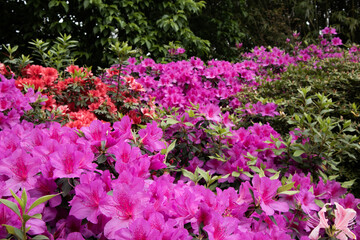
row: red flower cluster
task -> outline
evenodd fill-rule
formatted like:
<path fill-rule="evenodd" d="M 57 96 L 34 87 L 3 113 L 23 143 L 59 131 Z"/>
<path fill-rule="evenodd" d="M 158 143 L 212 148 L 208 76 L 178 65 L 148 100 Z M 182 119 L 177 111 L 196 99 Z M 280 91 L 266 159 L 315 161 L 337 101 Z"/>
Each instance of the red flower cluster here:
<path fill-rule="evenodd" d="M 61 79 L 56 69 L 43 67 L 36 65 L 28 65 L 22 72 L 22 77 L 18 77 L 16 81 L 17 88 L 23 90 L 24 86 L 33 88 L 43 94 L 47 95 L 48 99 L 42 108 L 45 111 L 56 112 L 69 121 L 65 126 L 80 128 L 84 126 L 89 126 L 92 121 L 98 119 L 113 122 L 119 120 L 118 111 L 123 115 L 128 115 L 136 125 L 141 123 L 144 116 L 147 119 L 153 118 L 155 111 L 155 106 L 152 100 L 144 106 L 139 99 L 139 93 L 145 91 L 142 85 L 135 81 L 134 77 L 127 77 L 119 76 L 120 71 L 115 68 L 111 68 L 107 70 L 107 75 L 121 80 L 121 85 L 118 86 L 113 83 L 104 83 L 99 77 L 94 77 L 92 73 L 89 69 L 72 65 L 66 68 L 67 78 Z M 3 63 L 0 67 L 0 73 L 9 73 Z"/>
<path fill-rule="evenodd" d="M 2 63 L 0 63 L 0 74 L 5 76 L 8 77 L 12 77 L 10 76 L 14 74 L 9 67 Z"/>
<path fill-rule="evenodd" d="M 24 78 L 18 77 L 16 81 L 16 86 L 20 89 L 22 89 L 24 85 L 28 86 L 32 86 L 35 90 L 41 89 L 43 90 L 49 88 L 50 88 L 54 85 L 54 81 L 58 78 L 58 73 L 56 69 L 48 67 L 47 68 L 37 65 L 28 65 L 23 71 L 23 72 L 25 76 Z"/>

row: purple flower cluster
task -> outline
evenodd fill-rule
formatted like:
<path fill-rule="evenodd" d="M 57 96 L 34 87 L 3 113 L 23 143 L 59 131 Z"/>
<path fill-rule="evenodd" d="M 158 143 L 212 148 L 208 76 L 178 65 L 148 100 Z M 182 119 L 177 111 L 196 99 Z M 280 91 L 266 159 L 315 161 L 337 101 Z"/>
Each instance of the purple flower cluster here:
<path fill-rule="evenodd" d="M 252 86 L 257 84 L 255 80 L 259 66 L 253 61 L 247 61 L 233 64 L 226 61 L 209 61 L 207 66 L 198 58 L 193 57 L 188 61 L 181 61 L 164 64 L 157 64 L 151 59 L 145 59 L 138 64 L 130 59 L 130 64 L 126 66 L 125 72 L 129 74 L 133 73 L 139 75 L 137 81 L 143 86 L 146 91 L 143 95 L 144 100 L 148 100 L 150 96 L 156 98 L 156 103 L 166 108 L 178 107 L 184 109 L 191 106 L 191 103 L 204 106 L 210 103 L 218 105 L 221 100 L 228 99 L 235 102 L 231 105 L 236 105 L 237 100 L 234 96 L 239 92 L 241 92 L 244 86 Z"/>
<path fill-rule="evenodd" d="M 24 112 L 31 109 L 30 103 L 36 101 L 40 93 L 34 94 L 34 89 L 30 88 L 26 95 L 23 95 L 19 89 L 15 85 L 15 78 L 8 79 L 4 76 L 0 74 L 0 129 L 8 128 L 15 125 L 15 124 L 20 123 L 20 118 Z"/>
<path fill-rule="evenodd" d="M 317 239 L 312 236 L 323 235 L 327 230 L 336 231 L 343 237 L 348 234 L 349 220 L 356 222 L 350 233 L 360 237 L 360 200 L 350 194 L 336 181 L 319 181 L 295 168 L 287 170 L 279 180 L 280 163 L 274 151 L 285 147 L 273 141 L 282 137 L 268 124 L 254 124 L 246 129 L 242 128 L 235 129 L 230 112 L 223 113 L 223 102 L 233 108 L 243 107 L 243 114 L 259 114 L 263 116 L 273 116 L 278 114 L 275 103 L 248 103 L 242 106 L 236 94 L 248 87 L 255 89 L 259 84 L 256 78 L 263 78 L 272 82 L 289 65 L 308 60 L 313 56 L 321 58 L 342 56 L 336 38 L 332 38 L 332 43 L 326 41 L 320 46 L 310 46 L 293 56 L 275 47 L 270 52 L 262 46 L 243 56 L 248 59 L 240 63 L 212 60 L 206 65 L 198 58 L 158 65 L 151 59 L 145 59 L 137 64 L 135 59 L 131 59 L 123 72 L 139 76 L 136 80 L 144 87 L 143 100 L 148 100 L 155 96 L 157 105 L 166 108 L 179 108 L 172 120 L 178 122 L 163 131 L 155 120 L 138 131 L 133 131 L 131 119 L 126 116 L 113 124 L 96 121 L 78 131 L 53 122 L 37 125 L 24 121 L 20 123 L 20 117 L 38 97 L 30 89 L 24 97 L 15 87 L 15 81 L 1 76 L 0 91 L 0 197 L 16 203 L 9 189 L 19 195 L 22 189 L 28 190 L 30 203 L 41 196 L 62 193 L 33 209 L 30 214 L 41 214 L 42 219 L 30 219 L 25 227 L 30 227 L 29 235 L 43 234 L 52 239 L 141 239 L 177 240 L 198 238 L 214 240 L 237 239 L 251 240 L 260 239 Z M 222 151 L 225 161 L 214 159 L 203 161 L 196 156 L 188 160 L 187 170 L 194 175 L 199 169 L 210 176 L 221 176 L 219 187 L 211 190 L 186 176 L 175 178 L 179 169 L 170 169 L 169 160 L 163 152 L 170 145 L 162 139 L 170 140 L 179 129 L 188 134 L 188 144 L 208 143 L 200 152 L 206 154 L 216 148 L 215 143 L 226 146 Z M 20 228 L 22 222 L 13 212 L 2 204 L 0 208 L 0 223 Z M 323 216 L 328 205 L 336 205 L 334 225 Z M 225 126 L 226 135 L 209 137 L 209 132 L 216 131 L 216 126 Z M 7 237 L 5 226 L 0 226 L 0 237 Z M 301 137 L 301 130 L 289 133 L 296 139 Z M 203 123 L 209 124 L 207 129 L 193 127 Z M 323 35 L 336 34 L 330 29 L 324 29 Z M 352 220 L 339 215 L 351 213 Z M 360 50 L 354 47 L 351 51 L 354 56 Z M 269 70 L 273 73 L 270 79 Z"/>
<path fill-rule="evenodd" d="M 243 111 L 247 114 L 254 115 L 259 114 L 263 116 L 272 116 L 272 117 L 280 114 L 276 111 L 277 105 L 274 103 L 270 103 L 262 104 L 260 101 L 255 104 L 248 103 L 245 105 L 245 109 Z"/>
<path fill-rule="evenodd" d="M 215 193 L 204 187 L 189 181 L 174 182 L 174 178 L 167 174 L 157 177 L 150 178 L 152 161 L 158 161 L 156 149 L 152 155 L 143 154 L 140 149 L 130 144 L 133 137 L 130 131 L 128 118 L 125 118 L 112 129 L 107 123 L 93 122 L 91 126 L 81 129 L 85 136 L 81 138 L 75 130 L 53 123 L 47 128 L 43 125 L 34 126 L 30 123 L 17 124 L 0 132 L 1 158 L 1 197 L 11 200 L 9 188 L 17 192 L 21 188 L 26 188 L 30 194 L 30 199 L 49 194 L 55 194 L 61 187 L 64 195 L 56 197 L 32 210 L 35 213 L 42 213 L 43 220 L 34 219 L 27 223 L 31 228 L 30 234 L 44 234 L 53 239 L 83 239 L 92 237 L 100 239 L 190 239 L 194 236 L 207 236 L 211 239 L 293 239 L 297 237 L 305 240 L 314 226 L 304 220 L 311 216 L 315 216 L 320 208 L 315 201 L 327 203 L 337 202 L 345 208 L 351 208 L 360 213 L 357 205 L 360 201 L 350 194 L 342 197 L 346 192 L 337 182 L 332 181 L 313 183 L 310 175 L 306 176 L 300 174 L 288 175 L 284 183 L 274 177 L 254 174 L 253 178 L 242 182 L 238 191 L 232 187 L 224 190 L 217 188 Z M 261 149 L 265 139 L 256 140 L 256 136 L 277 134 L 268 126 L 263 127 L 256 125 L 248 130 L 242 129 L 234 131 L 233 148 L 229 151 L 231 167 L 246 165 L 239 150 L 256 154 L 256 149 Z M 93 161 L 101 146 L 115 156 L 115 168 L 120 177 L 116 178 L 108 170 L 104 171 L 97 169 Z M 149 124 L 140 135 L 140 140 L 147 136 L 155 142 L 161 138 L 161 131 L 154 124 Z M 19 225 L 19 220 L 6 208 L 0 206 L 1 223 Z M 284 184 L 293 184 L 285 191 L 281 190 Z M 67 199 L 71 199 L 67 207 L 61 203 Z M 270 160 L 271 157 L 260 156 L 261 151 L 257 158 Z M 66 187 L 70 187 L 73 183 L 75 187 L 66 193 Z M 359 234 L 359 226 L 352 232 Z M 359 213 L 355 221 L 360 224 Z M 6 235 L 2 226 L 1 234 Z M 289 195 L 286 191 L 294 193 Z"/>

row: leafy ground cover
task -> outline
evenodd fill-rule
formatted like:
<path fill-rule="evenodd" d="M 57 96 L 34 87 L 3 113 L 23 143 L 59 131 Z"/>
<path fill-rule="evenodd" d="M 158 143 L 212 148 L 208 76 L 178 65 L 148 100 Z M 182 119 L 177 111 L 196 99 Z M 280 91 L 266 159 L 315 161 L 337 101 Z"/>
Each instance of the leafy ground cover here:
<path fill-rule="evenodd" d="M 349 49 L 343 48 L 334 28 L 325 28 L 319 45 L 303 46 L 295 33 L 287 51 L 276 48 L 257 47 L 252 52 L 241 54 L 237 63 L 214 60 L 205 63 L 199 58 L 158 63 L 149 58 L 123 60 L 121 54 L 129 49 L 127 45 L 116 46 L 120 62 L 95 76 L 89 68 L 70 65 L 64 70 L 34 65 L 18 68 L 16 59 L 0 66 L 0 153 L 1 237 L 10 239 L 14 236 L 18 239 L 254 239 L 355 239 L 360 233 L 358 173 L 354 167 L 358 162 L 359 148 L 359 99 L 357 93 L 359 77 L 359 47 L 353 46 Z M 184 53 L 184 49 L 170 50 L 171 60 Z"/>

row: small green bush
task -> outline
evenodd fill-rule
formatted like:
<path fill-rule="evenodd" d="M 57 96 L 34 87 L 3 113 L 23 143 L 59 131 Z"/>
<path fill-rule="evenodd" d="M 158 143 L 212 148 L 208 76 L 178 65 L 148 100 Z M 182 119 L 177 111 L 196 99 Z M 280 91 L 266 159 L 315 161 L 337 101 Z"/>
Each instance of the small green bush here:
<path fill-rule="evenodd" d="M 291 160 L 290 164 L 296 164 L 303 169 L 333 178 L 337 177 L 337 180 L 343 182 L 360 178 L 358 168 L 360 161 L 360 151 L 359 134 L 360 118 L 358 112 L 358 106 L 360 106 L 360 63 L 356 63 L 342 59 L 329 59 L 321 60 L 315 59 L 310 63 L 301 63 L 297 66 L 290 66 L 287 71 L 282 74 L 279 80 L 271 82 L 264 82 L 258 89 L 257 100 L 261 99 L 274 102 L 280 102 L 278 110 L 281 114 L 270 121 L 271 126 L 282 135 L 284 139 L 289 139 L 289 131 L 293 131 L 301 137 L 294 142 L 287 145 L 286 161 Z M 360 193 L 360 183 L 356 181 L 351 190 L 355 193 Z M 299 144 L 302 140 L 304 144 Z"/>

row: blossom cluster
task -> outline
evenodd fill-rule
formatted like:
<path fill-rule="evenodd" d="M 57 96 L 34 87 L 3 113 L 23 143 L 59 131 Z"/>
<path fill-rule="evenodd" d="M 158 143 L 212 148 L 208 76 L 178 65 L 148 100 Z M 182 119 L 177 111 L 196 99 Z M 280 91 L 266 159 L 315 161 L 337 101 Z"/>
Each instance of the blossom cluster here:
<path fill-rule="evenodd" d="M 232 187 L 224 190 L 217 189 L 215 193 L 201 185 L 195 185 L 190 181 L 176 181 L 168 174 L 151 177 L 151 170 L 165 168 L 164 157 L 157 152 L 166 146 L 161 141 L 162 133 L 155 123 L 150 124 L 140 132 L 137 141 L 142 143 L 151 154 L 143 154 L 141 149 L 131 144 L 135 140 L 131 130 L 131 120 L 126 116 L 121 122 L 117 122 L 112 129 L 109 124 L 95 121 L 88 127 L 82 128 L 83 138 L 73 129 L 53 123 L 48 127 L 26 123 L 19 124 L 0 132 L 1 144 L 1 165 L 0 172 L 2 176 L 1 193 L 2 197 L 14 201 L 9 192 L 9 188 L 16 192 L 23 188 L 28 190 L 31 199 L 44 195 L 55 193 L 61 189 L 63 194 L 54 198 L 47 204 L 33 210 L 37 213 L 42 213 L 43 220 L 27 222 L 31 228 L 30 234 L 42 234 L 59 239 L 63 239 L 76 234 L 81 239 L 93 237 L 111 239 L 192 239 L 192 236 L 207 236 L 211 239 L 238 239 L 244 237 L 248 239 L 292 239 L 309 235 L 314 226 L 304 220 L 310 216 L 315 218 L 320 209 L 315 200 L 326 203 L 336 202 L 343 207 L 360 211 L 356 207 L 360 201 L 349 194 L 342 198 L 346 191 L 335 181 L 313 183 L 310 175 L 295 174 L 288 176 L 286 184 L 292 183 L 289 189 L 295 194 L 289 195 L 281 189 L 285 183 L 269 176 L 254 175 L 252 179 L 243 182 L 238 191 Z M 108 170 L 98 170 L 94 159 L 105 151 L 115 157 L 105 159 L 113 164 L 118 177 Z M 6 207 L 0 208 L 4 223 L 17 226 L 21 223 Z M 72 199 L 67 207 L 61 204 L 65 199 Z M 359 234 L 358 227 L 352 233 Z M 73 185 L 73 190 L 65 190 Z M 360 221 L 359 214 L 355 221 Z M 7 234 L 2 229 L 3 237 Z"/>
<path fill-rule="evenodd" d="M 16 88 L 15 83 L 15 78 L 8 79 L 4 76 L 0 74 L 0 80 L 1 78 L 0 85 L 0 130 L 5 128 L 9 128 L 20 122 L 20 119 L 24 112 L 31 109 L 30 103 L 36 101 L 40 97 L 40 93 L 34 93 L 34 89 L 28 89 L 26 95 L 22 94 L 20 90 Z"/>
<path fill-rule="evenodd" d="M 70 127 L 80 128 L 83 126 L 89 126 L 92 121 L 99 119 L 110 121 L 115 121 L 119 119 L 117 112 L 130 115 L 135 123 L 139 123 L 143 120 L 139 117 L 150 118 L 154 116 L 154 106 L 150 100 L 148 104 L 141 104 L 136 95 L 139 92 L 144 91 L 140 83 L 136 82 L 133 77 L 120 77 L 117 70 L 110 68 L 107 72 L 107 76 L 111 79 L 115 75 L 119 78 L 124 86 L 119 93 L 116 93 L 116 98 L 122 99 L 120 101 L 114 97 L 117 87 L 114 83 L 105 83 L 98 78 L 93 76 L 92 72 L 86 68 L 80 67 L 73 65 L 66 68 L 67 77 L 62 79 L 55 68 L 47 68 L 36 65 L 29 65 L 22 71 L 24 75 L 16 78 L 16 86 L 21 90 L 27 89 L 34 90 L 47 96 L 47 100 L 42 108 L 44 111 L 48 111 L 52 113 L 59 112 L 62 117 L 67 116 L 68 122 L 62 122 Z"/>
<path fill-rule="evenodd" d="M 248 127 L 239 127 L 238 123 L 242 116 L 250 114 L 271 117 L 279 114 L 274 103 L 250 103 L 238 95 L 246 88 L 254 89 L 261 87 L 259 79 L 273 81 L 292 64 L 309 61 L 313 57 L 320 58 L 343 57 L 336 41 L 319 46 L 310 46 L 291 55 L 275 47 L 269 51 L 263 47 L 256 47 L 253 52 L 242 55 L 247 60 L 237 63 L 214 60 L 205 63 L 198 58 L 193 57 L 189 60 L 159 64 L 150 58 L 138 62 L 133 58 L 128 59 L 128 65 L 110 67 L 102 77 L 95 77 L 88 69 L 70 65 L 67 69 L 68 78 L 60 78 L 56 70 L 39 66 L 28 66 L 21 77 L 9 80 L 1 75 L 0 92 L 0 197 L 16 204 L 10 189 L 19 196 L 24 188 L 28 191 L 30 204 L 41 196 L 62 193 L 31 210 L 31 214 L 41 214 L 41 218 L 30 219 L 25 227 L 30 227 L 28 235 L 32 237 L 41 234 L 51 239 L 190 239 L 285 239 L 311 240 L 326 236 L 343 239 L 360 237 L 360 201 L 334 180 L 315 179 L 295 167 L 283 171 L 281 159 L 275 152 L 285 147 L 275 141 L 282 138 L 269 124 L 254 123 Z M 40 92 L 49 96 L 43 111 L 59 109 L 73 120 L 65 126 L 55 122 L 35 125 L 20 118 L 40 96 Z M 21 219 L 2 203 L 0 209 L 0 223 L 21 228 Z M 336 34 L 333 29 L 324 29 L 322 33 L 327 37 Z M 162 116 L 155 116 L 155 107 L 165 109 Z M 301 129 L 289 133 L 296 139 L 301 136 Z M 9 234 L 1 224 L 0 236 L 4 238 Z M 108 122 L 107 114 L 117 115 Z M 173 163 L 176 157 L 181 158 L 181 162 Z M 360 50 L 354 47 L 351 51 L 355 54 Z M 178 157 L 168 153 L 176 150 Z M 140 116 L 148 118 L 145 122 Z"/>

